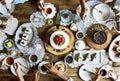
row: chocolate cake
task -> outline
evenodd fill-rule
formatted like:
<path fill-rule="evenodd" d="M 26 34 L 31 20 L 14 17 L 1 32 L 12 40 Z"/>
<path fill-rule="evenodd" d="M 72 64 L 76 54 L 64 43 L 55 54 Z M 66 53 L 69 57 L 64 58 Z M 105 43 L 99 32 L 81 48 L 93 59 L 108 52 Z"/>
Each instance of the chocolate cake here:
<path fill-rule="evenodd" d="M 100 44 L 104 44 L 106 42 L 107 38 L 107 34 L 103 31 L 97 31 L 94 33 L 93 33 L 92 37 L 93 35 L 92 39 L 95 43 Z"/>

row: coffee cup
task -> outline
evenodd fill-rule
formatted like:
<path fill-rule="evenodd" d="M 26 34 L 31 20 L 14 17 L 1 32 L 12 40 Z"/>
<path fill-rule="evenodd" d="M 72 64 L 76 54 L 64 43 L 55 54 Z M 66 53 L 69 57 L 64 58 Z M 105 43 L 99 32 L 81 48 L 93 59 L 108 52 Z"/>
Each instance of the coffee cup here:
<path fill-rule="evenodd" d="M 46 15 L 47 14 L 48 15 L 52 13 L 52 8 L 48 7 L 44 9 Z"/>
<path fill-rule="evenodd" d="M 64 60 L 66 62 L 64 63 L 71 64 L 73 61 L 73 57 L 69 55 L 67 56 L 66 56 Z"/>
<path fill-rule="evenodd" d="M 83 32 L 79 31 L 76 33 L 76 38 L 78 39 L 82 39 L 86 36 L 85 35 Z"/>
<path fill-rule="evenodd" d="M 37 62 L 38 58 L 38 56 L 34 54 L 33 54 L 29 56 L 29 61 L 33 63 Z"/>
<path fill-rule="evenodd" d="M 5 65 L 10 66 L 14 64 L 14 58 L 11 56 L 7 56 L 4 60 Z"/>
<path fill-rule="evenodd" d="M 24 53 L 23 52 L 19 52 L 16 54 L 20 57 L 23 57 L 24 55 Z"/>

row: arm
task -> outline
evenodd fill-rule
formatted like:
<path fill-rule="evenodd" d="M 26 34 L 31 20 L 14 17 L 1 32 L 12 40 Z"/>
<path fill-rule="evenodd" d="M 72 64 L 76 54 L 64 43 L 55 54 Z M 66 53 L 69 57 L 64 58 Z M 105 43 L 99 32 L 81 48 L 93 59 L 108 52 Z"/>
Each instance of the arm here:
<path fill-rule="evenodd" d="M 115 0 L 101 0 L 102 2 L 107 3 L 113 2 Z"/>
<path fill-rule="evenodd" d="M 80 0 L 82 12 L 81 10 L 81 16 L 82 20 L 84 20 L 87 14 L 88 10 L 85 4 L 85 0 Z"/>
<path fill-rule="evenodd" d="M 21 73 L 20 63 L 19 65 L 19 63 L 15 63 L 14 66 L 16 73 L 18 77 L 19 81 L 25 81 Z"/>
<path fill-rule="evenodd" d="M 69 78 L 65 76 L 60 72 L 53 66 L 50 64 L 46 64 L 44 65 L 48 72 L 52 74 L 56 75 L 65 81 L 67 81 Z"/>

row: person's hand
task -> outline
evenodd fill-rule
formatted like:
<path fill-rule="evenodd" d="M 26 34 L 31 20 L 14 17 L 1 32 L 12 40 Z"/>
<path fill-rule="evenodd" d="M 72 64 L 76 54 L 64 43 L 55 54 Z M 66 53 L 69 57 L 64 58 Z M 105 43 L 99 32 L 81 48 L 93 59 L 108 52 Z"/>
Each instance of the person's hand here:
<path fill-rule="evenodd" d="M 44 0 L 38 0 L 37 4 L 39 9 L 43 9 L 44 7 Z"/>
<path fill-rule="evenodd" d="M 21 68 L 19 63 L 16 63 L 13 65 L 17 75 L 19 76 L 23 76 L 21 74 Z"/>
<path fill-rule="evenodd" d="M 40 77 L 40 73 L 37 69 L 34 73 L 34 76 L 33 81 L 39 81 Z"/>
<path fill-rule="evenodd" d="M 83 8 L 81 12 L 80 16 L 81 14 L 81 19 L 84 20 L 85 20 L 86 15 L 87 17 L 88 10 L 86 6 L 84 10 Z"/>
<path fill-rule="evenodd" d="M 44 66 L 47 70 L 47 72 L 53 74 L 57 75 L 59 72 L 52 64 L 48 63 L 49 64 L 44 64 Z"/>
<path fill-rule="evenodd" d="M 107 3 L 114 1 L 112 0 L 101 0 L 102 2 Z"/>
<path fill-rule="evenodd" d="M 4 5 L 7 4 L 9 4 L 13 2 L 13 0 L 0 0 L 0 3 Z"/>

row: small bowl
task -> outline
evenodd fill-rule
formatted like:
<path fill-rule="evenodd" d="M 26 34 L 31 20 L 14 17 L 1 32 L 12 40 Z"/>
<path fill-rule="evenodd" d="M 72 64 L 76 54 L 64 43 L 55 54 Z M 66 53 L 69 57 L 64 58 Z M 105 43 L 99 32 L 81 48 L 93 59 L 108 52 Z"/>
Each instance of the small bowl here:
<path fill-rule="evenodd" d="M 66 65 L 63 61 L 59 61 L 54 64 L 56 65 L 54 65 L 57 70 L 64 74 L 68 71 L 68 68 L 67 63 Z"/>
<path fill-rule="evenodd" d="M 8 39 L 4 41 L 4 46 L 7 50 L 11 50 L 14 46 L 14 41 L 12 39 Z"/>
<path fill-rule="evenodd" d="M 76 33 L 76 38 L 78 39 L 82 39 L 86 36 L 85 35 L 83 32 L 79 31 Z"/>
<path fill-rule="evenodd" d="M 85 42 L 81 40 L 77 40 L 75 43 L 75 48 L 78 50 L 83 50 L 85 47 Z"/>

